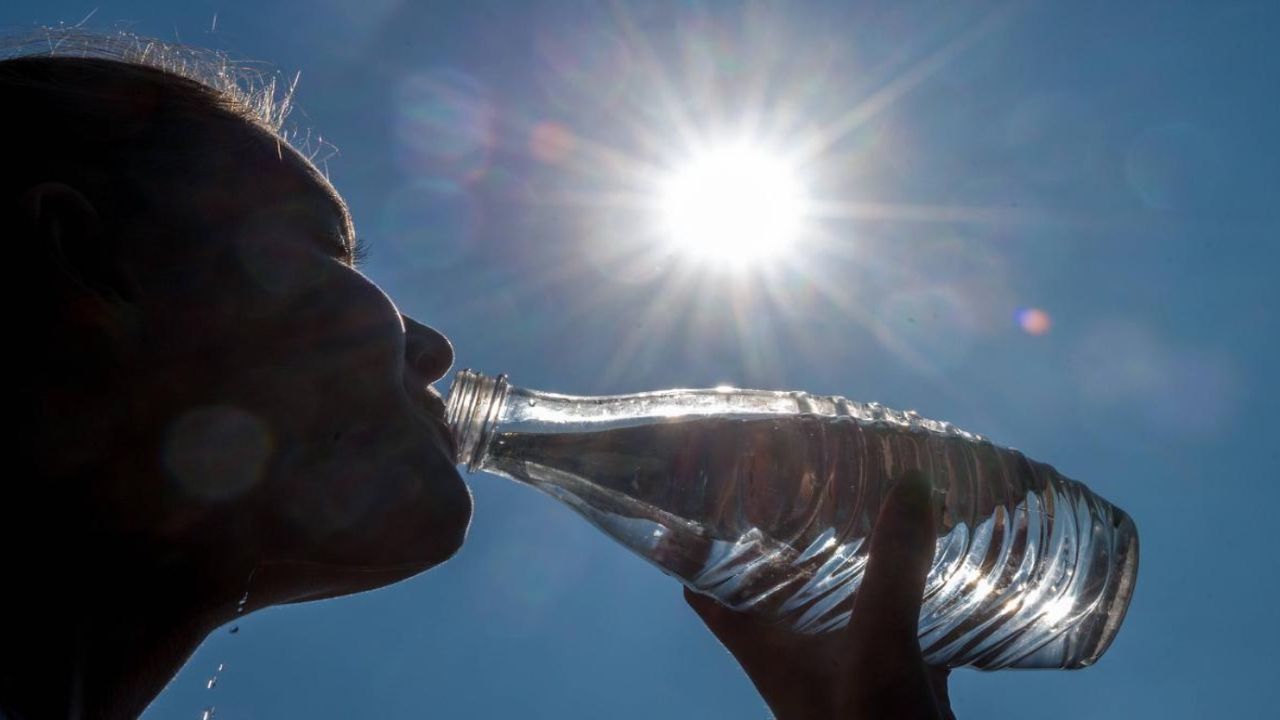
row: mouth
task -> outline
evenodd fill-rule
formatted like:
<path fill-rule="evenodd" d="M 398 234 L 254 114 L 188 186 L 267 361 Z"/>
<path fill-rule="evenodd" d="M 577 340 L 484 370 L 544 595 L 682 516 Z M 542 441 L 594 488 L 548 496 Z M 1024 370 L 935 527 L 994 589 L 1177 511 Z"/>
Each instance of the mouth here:
<path fill-rule="evenodd" d="M 415 404 L 432 430 L 432 434 L 436 435 L 439 447 L 447 451 L 450 460 L 456 459 L 457 453 L 456 440 L 444 420 L 445 412 L 445 403 L 439 391 L 435 388 L 429 385 L 424 387 L 420 393 L 412 393 Z"/>

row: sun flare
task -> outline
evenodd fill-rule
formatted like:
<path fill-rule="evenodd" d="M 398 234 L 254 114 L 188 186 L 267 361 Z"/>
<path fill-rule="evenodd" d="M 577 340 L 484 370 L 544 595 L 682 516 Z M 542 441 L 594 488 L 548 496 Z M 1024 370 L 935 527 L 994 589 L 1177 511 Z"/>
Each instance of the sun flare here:
<path fill-rule="evenodd" d="M 669 176 L 661 188 L 660 205 L 664 235 L 680 252 L 719 264 L 733 266 L 749 265 L 777 255 L 792 246 L 800 234 L 805 212 L 805 193 L 794 169 L 785 157 L 745 142 L 705 150 Z"/>

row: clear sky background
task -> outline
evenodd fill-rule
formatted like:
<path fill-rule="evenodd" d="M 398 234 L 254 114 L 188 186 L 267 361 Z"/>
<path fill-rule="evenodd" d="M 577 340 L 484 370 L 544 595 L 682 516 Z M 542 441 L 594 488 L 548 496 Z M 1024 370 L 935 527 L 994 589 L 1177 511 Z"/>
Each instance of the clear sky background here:
<path fill-rule="evenodd" d="M 1130 512 L 1140 528 L 1143 559 L 1135 597 L 1117 641 L 1097 666 L 1080 672 L 954 672 L 951 693 L 959 718 L 1255 718 L 1280 708 L 1277 678 L 1277 377 L 1280 241 L 1279 2 L 1040 2 L 993 12 L 991 2 L 631 3 L 368 0 L 138 2 L 9 0 L 0 6 L 0 26 L 20 30 L 64 22 L 116 28 L 218 48 L 300 77 L 292 123 L 310 136 L 373 249 L 365 270 L 406 311 L 451 336 L 461 366 L 510 374 L 517 384 L 578 394 L 724 384 L 848 395 L 945 419 L 1055 465 Z M 469 542 L 453 562 L 410 581 L 362 596 L 266 611 L 211 636 L 145 717 L 195 719 L 211 704 L 222 718 L 766 718 L 767 710 L 742 673 L 683 603 L 678 585 L 537 492 L 483 474 L 470 479 L 477 507 Z M 653 233 L 652 179 L 704 144 L 745 131 L 788 153 L 807 149 L 800 175 L 819 208 L 793 252 L 767 267 L 736 273 L 662 250 Z M 204 687 L 218 664 L 226 665 L 215 689 Z"/>

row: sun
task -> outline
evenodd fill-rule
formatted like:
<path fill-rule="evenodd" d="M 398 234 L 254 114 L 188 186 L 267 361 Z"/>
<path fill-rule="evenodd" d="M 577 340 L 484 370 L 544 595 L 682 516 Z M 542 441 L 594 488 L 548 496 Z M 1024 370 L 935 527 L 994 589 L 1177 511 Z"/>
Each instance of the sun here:
<path fill-rule="evenodd" d="M 760 145 L 741 142 L 706 148 L 669 175 L 661 186 L 659 203 L 663 236 L 680 252 L 721 266 L 740 267 L 758 264 L 791 248 L 801 233 L 805 212 L 805 193 L 792 164 L 786 157 Z"/>

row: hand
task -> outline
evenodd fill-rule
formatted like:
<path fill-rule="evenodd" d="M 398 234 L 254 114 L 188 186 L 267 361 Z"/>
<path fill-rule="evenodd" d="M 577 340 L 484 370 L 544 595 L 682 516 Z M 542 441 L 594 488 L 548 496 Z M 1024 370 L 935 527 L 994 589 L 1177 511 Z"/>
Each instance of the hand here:
<path fill-rule="evenodd" d="M 918 642 L 918 620 L 925 581 L 933 556 L 935 539 L 929 482 L 919 471 L 903 475 L 883 504 L 871 538 L 869 562 L 856 597 L 850 624 L 843 631 L 805 636 L 750 614 L 737 612 L 719 604 L 714 599 L 685 590 L 686 601 L 736 658 L 779 720 L 838 718 L 843 720 L 867 718 L 952 719 L 946 684 L 948 669 L 930 667 L 924 662 Z"/>

